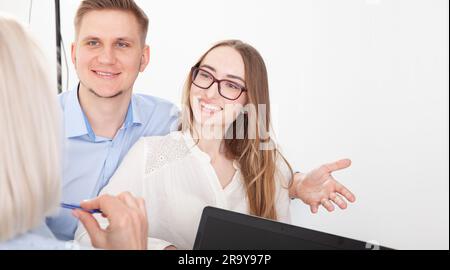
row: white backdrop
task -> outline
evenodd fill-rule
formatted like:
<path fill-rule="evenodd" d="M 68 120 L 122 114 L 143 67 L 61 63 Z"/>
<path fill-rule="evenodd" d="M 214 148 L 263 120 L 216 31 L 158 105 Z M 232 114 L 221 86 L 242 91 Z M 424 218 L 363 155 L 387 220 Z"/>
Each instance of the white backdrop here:
<path fill-rule="evenodd" d="M 296 169 L 306 171 L 324 163 L 343 157 L 350 157 L 353 162 L 351 168 L 334 174 L 357 195 L 357 202 L 344 211 L 338 210 L 330 214 L 323 210 L 317 215 L 310 214 L 309 208 L 296 201 L 292 204 L 293 223 L 305 227 L 367 241 L 374 240 L 384 245 L 401 249 L 449 249 L 449 154 L 448 150 L 449 76 L 448 0 L 442 0 L 314 0 L 245 0 L 191 0 L 137 1 L 150 17 L 150 25 L 148 41 L 151 47 L 151 61 L 149 67 L 139 78 L 135 86 L 135 91 L 163 97 L 179 105 L 182 85 L 190 67 L 209 46 L 222 39 L 237 38 L 248 42 L 256 47 L 264 57 L 268 68 L 275 131 L 286 155 Z M 53 61 L 55 52 L 53 1 L 40 0 L 33 3 L 31 26 Z M 61 1 L 63 38 L 69 59 L 73 30 L 72 21 L 79 0 Z M 27 23 L 30 0 L 0 1 L 0 10 L 15 14 Z M 76 74 L 69 62 L 69 89 L 77 83 Z M 63 81 L 65 89 L 67 75 L 65 71 Z"/>

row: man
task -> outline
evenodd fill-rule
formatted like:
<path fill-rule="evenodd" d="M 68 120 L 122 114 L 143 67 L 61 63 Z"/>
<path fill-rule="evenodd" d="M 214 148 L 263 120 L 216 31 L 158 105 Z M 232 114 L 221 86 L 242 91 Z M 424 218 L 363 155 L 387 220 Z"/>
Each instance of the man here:
<path fill-rule="evenodd" d="M 146 15 L 133 1 L 96 1 L 83 1 L 75 16 L 75 26 L 76 32 L 75 41 L 72 45 L 72 61 L 75 66 L 80 82 L 76 89 L 63 93 L 59 98 L 63 113 L 65 133 L 63 175 L 63 202 L 77 203 L 85 199 L 96 197 L 101 189 L 105 186 L 125 155 L 133 144 L 142 136 L 167 134 L 177 122 L 177 110 L 175 106 L 164 100 L 149 96 L 132 94 L 133 85 L 139 72 L 144 71 L 149 61 L 149 47 L 145 45 L 148 22 Z M 61 210 L 60 215 L 49 219 L 47 223 L 57 237 L 62 240 L 71 240 L 76 229 L 77 221 L 68 210 Z"/>
<path fill-rule="evenodd" d="M 142 136 L 165 135 L 176 128 L 178 112 L 175 106 L 164 100 L 150 96 L 133 94 L 133 86 L 139 72 L 144 71 L 149 62 L 150 53 L 149 48 L 145 43 L 148 26 L 148 19 L 144 12 L 131 0 L 84 0 L 78 9 L 75 19 L 75 41 L 72 45 L 72 61 L 75 66 L 80 82 L 76 89 L 63 93 L 59 99 L 63 110 L 65 130 L 65 141 L 63 183 L 63 201 L 69 203 L 74 203 L 97 196 L 100 191 L 107 183 L 132 145 Z M 298 198 L 310 205 L 311 211 L 316 212 L 320 204 L 329 210 L 333 210 L 332 201 L 342 208 L 346 208 L 346 203 L 337 193 L 344 195 L 347 200 L 353 201 L 355 197 L 332 177 L 330 172 L 350 166 L 350 160 L 341 161 L 323 166 L 307 174 L 296 173 L 290 193 L 293 198 Z M 48 219 L 47 223 L 57 237 L 63 240 L 72 240 L 78 223 L 69 211 L 62 210 L 59 216 Z"/>

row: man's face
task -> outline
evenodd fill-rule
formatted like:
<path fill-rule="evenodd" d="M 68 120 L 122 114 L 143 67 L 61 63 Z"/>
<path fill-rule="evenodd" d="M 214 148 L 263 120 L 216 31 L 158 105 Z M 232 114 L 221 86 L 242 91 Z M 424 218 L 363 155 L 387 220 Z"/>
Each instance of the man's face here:
<path fill-rule="evenodd" d="M 80 24 L 76 42 L 72 44 L 72 59 L 82 86 L 97 96 L 105 98 L 112 98 L 131 91 L 139 72 L 143 72 L 149 61 L 149 47 L 142 44 L 140 25 L 132 13 L 128 12 L 113 10 L 102 10 L 100 11 L 91 11 L 85 14 Z"/>

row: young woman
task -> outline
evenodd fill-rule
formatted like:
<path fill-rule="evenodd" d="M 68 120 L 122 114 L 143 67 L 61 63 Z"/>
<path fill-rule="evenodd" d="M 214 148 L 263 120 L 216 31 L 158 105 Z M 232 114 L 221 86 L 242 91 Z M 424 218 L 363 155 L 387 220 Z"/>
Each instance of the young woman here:
<path fill-rule="evenodd" d="M 149 244 L 154 248 L 162 248 L 172 245 L 179 249 L 192 249 L 203 208 L 208 205 L 289 223 L 290 219 L 289 207 L 290 201 L 288 189 L 293 175 L 291 167 L 283 157 L 273 141 L 269 131 L 270 125 L 270 105 L 267 72 L 263 59 L 252 46 L 237 40 L 222 41 L 209 49 L 191 69 L 183 91 L 183 107 L 179 130 L 162 137 L 147 137 L 140 140 L 134 145 L 102 193 L 115 194 L 126 190 L 137 196 L 145 198 L 148 211 L 149 225 L 149 237 L 154 238 Z M 79 226 L 74 238 L 85 244 L 90 244 L 84 226 Z M 107 221 L 97 216 L 100 223 L 107 227 Z"/>

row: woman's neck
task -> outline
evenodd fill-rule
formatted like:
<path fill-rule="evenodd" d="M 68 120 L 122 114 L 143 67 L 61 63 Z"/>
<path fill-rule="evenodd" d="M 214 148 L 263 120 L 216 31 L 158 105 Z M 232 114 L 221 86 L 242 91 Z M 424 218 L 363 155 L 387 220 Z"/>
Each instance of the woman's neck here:
<path fill-rule="evenodd" d="M 198 146 L 201 150 L 209 155 L 211 159 L 211 162 L 213 162 L 220 158 L 225 156 L 223 149 L 223 139 L 224 137 L 223 132 L 211 126 L 201 126 L 196 126 L 195 139 L 198 139 Z"/>
<path fill-rule="evenodd" d="M 198 146 L 201 150 L 209 155 L 211 159 L 211 163 L 215 161 L 219 158 L 224 155 L 221 151 L 222 141 L 224 140 L 218 139 L 199 139 Z"/>

